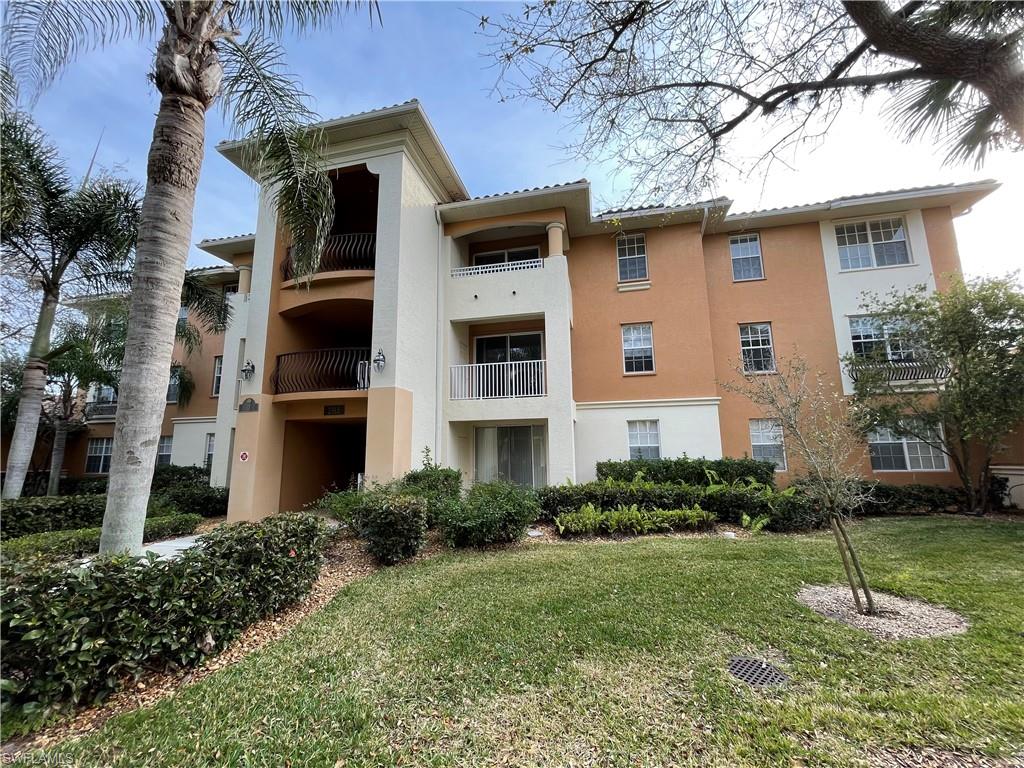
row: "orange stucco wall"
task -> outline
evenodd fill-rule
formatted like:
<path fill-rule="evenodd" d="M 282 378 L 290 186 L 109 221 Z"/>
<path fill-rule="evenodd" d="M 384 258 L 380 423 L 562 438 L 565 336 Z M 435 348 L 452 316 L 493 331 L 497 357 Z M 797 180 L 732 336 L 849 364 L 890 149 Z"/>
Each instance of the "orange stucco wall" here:
<path fill-rule="evenodd" d="M 943 291 L 949 287 L 949 276 L 961 274 L 961 267 L 951 210 L 947 207 L 921 210 L 929 251 L 938 290 Z"/>
<path fill-rule="evenodd" d="M 700 231 L 698 225 L 677 225 L 645 231 L 650 289 L 619 292 L 615 237 L 608 234 L 574 238 L 568 260 L 573 306 L 572 355 L 574 399 L 580 402 L 714 396 L 715 392 L 715 372 L 711 346 L 710 311 Z M 621 326 L 628 323 L 652 323 L 655 361 L 654 374 L 625 374 L 623 368 Z"/>

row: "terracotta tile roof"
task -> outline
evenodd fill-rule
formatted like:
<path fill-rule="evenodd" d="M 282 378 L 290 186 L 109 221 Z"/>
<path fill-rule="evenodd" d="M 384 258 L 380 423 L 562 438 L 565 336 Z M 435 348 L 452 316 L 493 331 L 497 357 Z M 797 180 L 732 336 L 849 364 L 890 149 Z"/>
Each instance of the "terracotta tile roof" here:
<path fill-rule="evenodd" d="M 471 200 L 475 201 L 492 199 L 526 193 L 558 189 L 583 183 L 587 183 L 587 179 L 583 178 L 575 181 L 523 189 L 473 197 Z"/>
<path fill-rule="evenodd" d="M 227 241 L 245 238 L 255 238 L 255 233 L 245 233 L 236 235 L 226 236 L 215 238 L 207 238 L 200 241 L 199 246 L 207 245 Z"/>
<path fill-rule="evenodd" d="M 391 105 L 334 117 L 317 121 L 311 125 L 321 125 L 341 120 L 372 115 L 375 113 L 393 109 L 404 106 L 419 104 L 419 100 L 414 98 Z M 219 142 L 217 146 L 232 144 L 236 143 L 239 139 L 225 139 Z"/>
<path fill-rule="evenodd" d="M 651 212 L 663 210 L 673 210 L 702 207 L 722 204 L 730 200 L 725 197 L 713 198 L 715 199 L 704 200 L 678 205 L 668 205 L 663 203 L 634 207 L 611 209 L 596 214 L 596 218 L 625 215 L 640 215 Z"/>

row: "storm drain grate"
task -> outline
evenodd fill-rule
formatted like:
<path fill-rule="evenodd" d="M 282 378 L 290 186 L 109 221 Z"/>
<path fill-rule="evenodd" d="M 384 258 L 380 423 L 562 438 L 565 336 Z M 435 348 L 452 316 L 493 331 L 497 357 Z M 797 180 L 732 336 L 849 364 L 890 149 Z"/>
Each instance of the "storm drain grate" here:
<path fill-rule="evenodd" d="M 760 659 L 737 656 L 732 656 L 729 661 L 728 670 L 735 677 L 755 687 L 771 686 L 784 684 L 789 680 L 788 676 L 776 667 Z"/>

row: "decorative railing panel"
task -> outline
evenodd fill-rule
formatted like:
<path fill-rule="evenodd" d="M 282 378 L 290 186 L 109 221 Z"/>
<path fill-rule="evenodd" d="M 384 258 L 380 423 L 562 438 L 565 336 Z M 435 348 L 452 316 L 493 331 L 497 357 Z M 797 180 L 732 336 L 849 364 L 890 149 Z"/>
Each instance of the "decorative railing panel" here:
<path fill-rule="evenodd" d="M 464 400 L 537 397 L 547 395 L 546 378 L 546 360 L 531 360 L 513 362 L 454 365 L 450 367 L 450 396 L 452 400 Z"/>
<path fill-rule="evenodd" d="M 496 273 L 507 272 L 511 272 L 543 268 L 544 264 L 544 260 L 540 258 L 533 259 L 478 266 L 462 267 L 456 268 L 451 270 L 451 277 L 457 278 Z"/>
<path fill-rule="evenodd" d="M 115 417 L 118 405 L 116 401 L 113 402 L 86 402 L 84 410 L 84 415 L 86 419 L 94 419 L 108 417 Z"/>
<path fill-rule="evenodd" d="M 272 382 L 275 394 L 281 394 L 333 390 L 364 390 L 370 386 L 370 348 L 340 347 L 289 353 L 278 356 Z"/>
<path fill-rule="evenodd" d="M 323 272 L 350 270 L 373 270 L 375 266 L 376 233 L 347 233 L 349 234 L 333 235 L 328 237 L 321 255 L 321 259 L 316 271 Z M 296 277 L 291 255 L 291 247 L 289 247 L 281 268 L 284 281 Z"/>
<path fill-rule="evenodd" d="M 853 362 L 849 367 L 849 374 L 852 381 L 857 381 L 863 370 L 876 371 L 881 370 L 886 373 L 888 380 L 892 382 L 903 382 L 941 380 L 948 377 L 950 370 L 948 366 L 930 364 L 907 361 L 885 361 L 866 360 Z"/>

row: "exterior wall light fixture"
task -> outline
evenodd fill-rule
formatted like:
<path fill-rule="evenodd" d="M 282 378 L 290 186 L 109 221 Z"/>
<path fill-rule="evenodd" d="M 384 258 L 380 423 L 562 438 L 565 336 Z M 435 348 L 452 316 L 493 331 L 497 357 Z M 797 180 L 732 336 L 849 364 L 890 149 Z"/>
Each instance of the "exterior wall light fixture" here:
<path fill-rule="evenodd" d="M 251 380 L 256 371 L 254 363 L 250 360 L 247 359 L 240 372 L 243 380 L 247 381 Z"/>
<path fill-rule="evenodd" d="M 384 370 L 386 363 L 386 358 L 381 348 L 379 348 L 373 360 L 374 369 L 378 374 Z"/>

